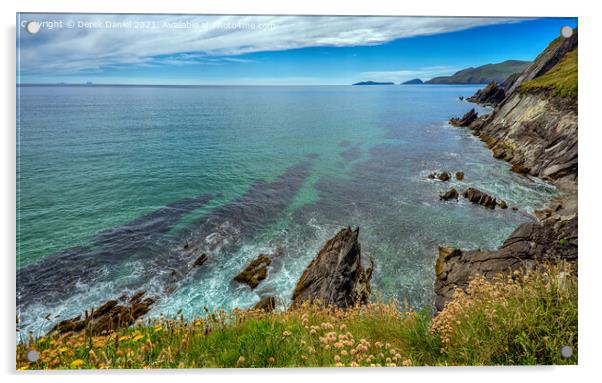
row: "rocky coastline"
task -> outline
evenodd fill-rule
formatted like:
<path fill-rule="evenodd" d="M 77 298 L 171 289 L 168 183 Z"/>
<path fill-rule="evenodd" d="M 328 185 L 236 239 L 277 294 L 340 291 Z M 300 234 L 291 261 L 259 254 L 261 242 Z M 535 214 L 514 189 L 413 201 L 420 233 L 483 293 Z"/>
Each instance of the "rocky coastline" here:
<path fill-rule="evenodd" d="M 522 224 L 495 250 L 463 250 L 441 244 L 435 266 L 434 303 L 437 310 L 442 310 L 458 288 L 466 288 L 470 280 L 478 274 L 488 278 L 498 274 L 533 268 L 542 262 L 564 261 L 576 264 L 578 256 L 577 169 L 577 99 L 558 96 L 545 90 L 525 91 L 521 85 L 546 74 L 570 52 L 577 49 L 576 33 L 572 38 L 558 38 L 520 74 L 511 76 L 502 85 L 492 82 L 467 100 L 471 102 L 495 107 L 490 114 L 479 116 L 474 107 L 461 117 L 449 120 L 452 126 L 468 129 L 485 143 L 495 158 L 509 162 L 512 166 L 511 170 L 528 176 L 537 177 L 556 185 L 560 192 L 544 209 L 534 212 L 538 220 Z M 324 245 L 304 271 L 297 283 L 290 301 L 290 308 L 295 309 L 309 303 L 344 309 L 369 303 L 371 295 L 371 280 L 374 263 L 370 256 L 363 252 L 359 240 L 359 228 L 346 227 L 340 230 Z M 67 333 L 85 331 L 91 334 L 100 334 L 129 326 L 149 312 L 157 297 L 143 298 L 146 292 L 138 292 L 129 298 L 125 295 L 108 301 L 84 315 L 64 320 L 54 326 L 50 332 Z M 255 289 L 269 274 L 272 262 L 285 250 L 279 249 L 275 254 L 260 254 L 235 276 L 233 281 Z M 456 200 L 461 197 L 490 209 L 508 207 L 505 201 L 473 188 L 462 191 L 453 188 L 439 196 L 442 201 Z M 263 296 L 253 309 L 265 311 L 274 311 L 280 300 L 274 296 Z M 444 171 L 430 174 L 427 178 L 443 182 L 449 181 L 454 173 Z M 203 253 L 193 262 L 191 267 L 201 267 L 209 258 Z M 454 174 L 457 180 L 464 179 L 464 172 L 459 171 Z"/>
<path fill-rule="evenodd" d="M 577 32 L 570 38 L 558 37 L 522 72 L 507 79 L 502 88 L 493 82 L 467 100 L 477 103 L 496 106 L 491 113 L 480 117 L 473 108 L 462 117 L 450 120 L 450 125 L 468 128 L 490 148 L 494 157 L 509 162 L 515 172 L 539 178 L 555 185 L 560 193 L 544 209 L 534 212 L 538 220 L 520 225 L 497 250 L 464 250 L 442 245 L 436 262 L 435 306 L 439 312 L 452 297 L 456 289 L 467 287 L 470 279 L 479 274 L 487 278 L 502 273 L 512 273 L 518 270 L 530 269 L 546 262 L 568 262 L 576 265 L 578 257 L 578 216 L 577 205 L 578 163 L 577 140 L 578 135 L 577 110 L 577 98 L 559 96 L 549 89 L 532 89 L 522 85 L 549 72 L 570 53 L 577 50 Z"/>

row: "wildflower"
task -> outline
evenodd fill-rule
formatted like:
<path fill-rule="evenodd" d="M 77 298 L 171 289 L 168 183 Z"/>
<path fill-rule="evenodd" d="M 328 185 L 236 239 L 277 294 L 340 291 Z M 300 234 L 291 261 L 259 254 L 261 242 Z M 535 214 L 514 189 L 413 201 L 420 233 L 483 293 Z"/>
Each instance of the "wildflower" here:
<path fill-rule="evenodd" d="M 317 333 L 315 329 L 311 329 L 310 331 L 310 335 L 315 335 Z"/>
<path fill-rule="evenodd" d="M 135 343 L 136 342 L 142 339 L 143 337 L 144 339 L 144 335 L 140 334 L 138 335 L 137 335 L 132 339 Z"/>
<path fill-rule="evenodd" d="M 347 356 L 348 354 L 349 353 L 345 350 L 341 350 L 340 354 L 343 356 Z"/>
<path fill-rule="evenodd" d="M 347 327 L 345 324 L 341 324 L 339 328 L 341 332 L 342 331 L 346 331 Z"/>
<path fill-rule="evenodd" d="M 339 361 L 340 363 L 341 359 L 339 355 L 335 355 L 334 357 L 334 361 L 338 363 Z"/>
<path fill-rule="evenodd" d="M 272 364 L 275 363 L 275 358 L 273 357 L 269 357 L 268 359 L 268 363 Z"/>
<path fill-rule="evenodd" d="M 284 331 L 282 335 L 284 336 L 282 337 L 286 337 L 285 338 L 291 335 L 292 334 L 288 331 Z"/>
<path fill-rule="evenodd" d="M 73 361 L 72 361 L 70 365 L 71 368 L 80 368 L 84 363 L 85 362 L 81 359 L 77 359 Z"/>

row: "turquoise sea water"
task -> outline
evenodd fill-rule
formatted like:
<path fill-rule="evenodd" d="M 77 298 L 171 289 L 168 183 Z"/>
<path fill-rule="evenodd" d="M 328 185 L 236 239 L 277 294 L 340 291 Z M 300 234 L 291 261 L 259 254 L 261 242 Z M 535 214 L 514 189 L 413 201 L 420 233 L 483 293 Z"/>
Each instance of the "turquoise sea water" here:
<path fill-rule="evenodd" d="M 249 307 L 266 294 L 278 295 L 285 305 L 299 276 L 324 242 L 342 226 L 359 225 L 363 249 L 375 259 L 374 287 L 382 297 L 403 300 L 422 307 L 431 303 L 437 245 L 446 243 L 467 248 L 493 248 L 555 193 L 552 186 L 511 173 L 508 164 L 494 159 L 481 142 L 464 129 L 451 127 L 445 122 L 475 106 L 457 99 L 475 93 L 477 86 L 418 86 L 230 87 L 20 87 L 18 136 L 17 307 L 24 329 L 45 332 L 53 322 L 43 319 L 48 314 L 70 317 L 107 299 L 141 289 L 160 298 L 149 315 L 200 314 L 204 307 Z M 437 194 L 453 186 L 460 189 L 473 186 L 499 197 L 520 210 L 490 210 L 462 201 L 441 203 Z M 231 280 L 257 254 L 279 251 L 283 253 L 273 264 L 267 279 L 254 291 Z M 465 171 L 465 180 L 446 183 L 430 180 L 426 176 L 435 170 Z M 203 251 L 211 258 L 202 268 L 190 269 L 189 265 Z"/>

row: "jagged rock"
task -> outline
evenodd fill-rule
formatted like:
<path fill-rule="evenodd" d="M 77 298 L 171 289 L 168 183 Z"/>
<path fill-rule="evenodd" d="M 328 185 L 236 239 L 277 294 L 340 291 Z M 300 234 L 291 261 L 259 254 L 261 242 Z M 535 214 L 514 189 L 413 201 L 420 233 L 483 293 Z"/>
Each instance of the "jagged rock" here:
<path fill-rule="evenodd" d="M 128 301 L 120 305 L 119 301 L 128 299 L 122 295 L 118 300 L 109 300 L 96 309 L 92 308 L 90 312 L 86 311 L 83 320 L 81 315 L 61 321 L 52 328 L 50 332 L 68 333 L 73 332 L 79 332 L 84 330 L 92 335 L 98 335 L 119 329 L 123 327 L 127 327 L 134 323 L 135 320 L 143 316 L 150 311 L 150 306 L 155 303 L 156 299 L 150 298 L 142 299 L 145 294 L 143 290 L 132 296 Z"/>
<path fill-rule="evenodd" d="M 464 172 L 460 171 L 459 171 L 455 173 L 455 176 L 458 181 L 462 181 L 463 180 L 465 175 Z"/>
<path fill-rule="evenodd" d="M 493 209 L 496 207 L 497 203 L 496 198 L 493 197 L 477 189 L 473 188 L 469 188 L 462 193 L 463 197 L 467 199 L 471 202 L 477 204 Z"/>
<path fill-rule="evenodd" d="M 261 310 L 266 312 L 270 312 L 274 310 L 276 306 L 276 301 L 275 297 L 271 296 L 267 296 L 262 298 L 261 298 L 259 302 L 258 303 L 254 305 L 253 309 L 257 310 Z"/>
<path fill-rule="evenodd" d="M 561 261 L 576 262 L 578 254 L 577 247 L 577 215 L 562 219 L 551 219 L 541 222 L 530 222 L 522 224 L 507 238 L 499 249 L 491 251 L 472 250 L 468 251 L 447 247 L 439 247 L 439 254 L 435 266 L 436 277 L 435 288 L 435 305 L 438 310 L 442 310 L 444 306 L 451 298 L 456 288 L 466 288 L 471 278 L 478 275 L 490 278 L 500 273 L 509 273 L 522 268 L 530 269 L 544 261 Z"/>
<path fill-rule="evenodd" d="M 468 101 L 482 104 L 487 105 L 495 105 L 499 104 L 503 100 L 505 96 L 505 92 L 503 88 L 498 85 L 495 81 L 491 81 L 485 88 L 479 90 L 472 96 L 467 99 Z"/>
<path fill-rule="evenodd" d="M 205 253 L 203 253 L 194 261 L 193 266 L 194 267 L 199 267 L 201 266 L 207 261 L 208 257 Z"/>
<path fill-rule="evenodd" d="M 444 193 L 440 194 L 440 199 L 443 200 L 447 201 L 451 199 L 458 199 L 459 195 L 458 191 L 454 188 L 453 188 L 448 191 Z"/>
<path fill-rule="evenodd" d="M 428 175 L 428 178 L 431 179 L 437 179 L 440 181 L 445 182 L 450 180 L 451 178 L 450 174 L 446 171 L 440 173 L 434 172 Z"/>
<path fill-rule="evenodd" d="M 261 281 L 263 281 L 267 276 L 268 271 L 267 268 L 271 263 L 271 259 L 265 254 L 261 254 L 245 267 L 239 274 L 234 277 L 234 280 L 240 283 L 244 283 L 248 285 L 253 289 L 257 287 Z"/>
<path fill-rule="evenodd" d="M 367 303 L 371 293 L 370 281 L 373 268 L 373 262 L 371 258 L 361 252 L 361 245 L 358 240 L 359 228 L 353 230 L 349 227 L 339 231 L 336 235 L 327 242 L 304 271 L 297 284 L 293 293 L 291 307 L 296 307 L 305 301 L 319 303 L 326 306 L 333 305 L 342 309 Z"/>
<path fill-rule="evenodd" d="M 497 203 L 498 207 L 500 207 L 502 209 L 507 209 L 508 207 L 507 203 L 503 200 L 498 200 Z"/>
<path fill-rule="evenodd" d="M 471 123 L 477 119 L 478 115 L 474 108 L 464 114 L 462 118 L 453 118 L 449 120 L 450 124 L 454 126 L 465 127 L 469 126 Z"/>
<path fill-rule="evenodd" d="M 464 96 L 460 96 L 458 97 L 460 101 L 463 101 L 464 100 Z"/>

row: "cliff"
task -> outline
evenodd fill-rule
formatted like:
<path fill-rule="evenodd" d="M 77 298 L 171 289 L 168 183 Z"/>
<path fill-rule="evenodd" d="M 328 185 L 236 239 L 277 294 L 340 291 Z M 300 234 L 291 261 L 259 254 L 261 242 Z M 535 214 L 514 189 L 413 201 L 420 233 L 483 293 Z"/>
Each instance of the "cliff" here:
<path fill-rule="evenodd" d="M 558 37 L 521 74 L 512 76 L 504 82 L 506 90 L 503 98 L 490 114 L 478 117 L 473 112 L 466 126 L 492 150 L 493 156 L 511 163 L 513 171 L 541 178 L 556 185 L 561 192 L 560 196 L 552 200 L 547 208 L 534 213 L 540 220 L 522 224 L 507 238 L 499 249 L 490 251 L 474 250 L 468 251 L 441 246 L 436 264 L 435 301 L 436 309 L 441 310 L 457 288 L 467 288 L 468 280 L 477 275 L 491 277 L 497 274 L 533 268 L 537 263 L 564 261 L 576 263 L 578 256 L 577 184 L 578 180 L 577 58 L 577 31 L 569 38 Z M 472 97 L 472 101 L 481 101 L 482 92 Z M 466 119 L 452 119 L 452 123 Z"/>

